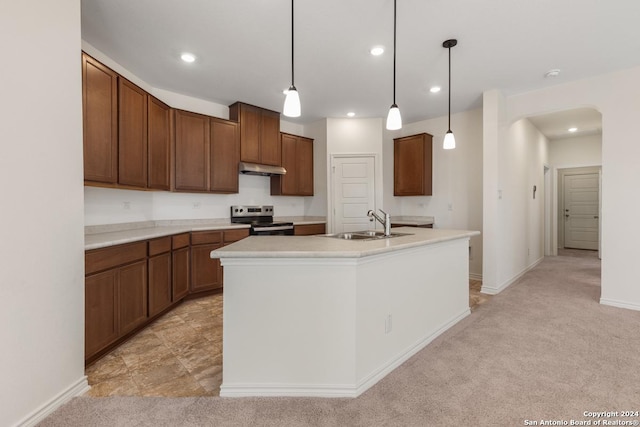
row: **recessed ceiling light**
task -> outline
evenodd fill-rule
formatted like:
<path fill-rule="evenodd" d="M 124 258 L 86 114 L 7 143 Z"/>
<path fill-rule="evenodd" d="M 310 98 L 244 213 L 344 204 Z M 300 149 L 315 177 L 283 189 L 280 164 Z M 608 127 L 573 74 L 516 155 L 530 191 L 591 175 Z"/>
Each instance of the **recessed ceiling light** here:
<path fill-rule="evenodd" d="M 434 86 L 430 88 L 430 92 L 433 93 L 437 93 L 441 91 L 441 87 L 437 86 Z"/>
<path fill-rule="evenodd" d="M 371 47 L 370 54 L 374 56 L 379 56 L 383 54 L 384 52 L 384 48 L 381 46 L 376 46 L 372 48 Z"/>
<path fill-rule="evenodd" d="M 348 112 L 347 115 L 349 117 L 353 117 L 355 116 L 355 112 Z"/>
<path fill-rule="evenodd" d="M 557 77 L 560 73 L 561 70 L 559 69 L 551 69 L 545 73 L 544 77 L 547 78 Z"/>
<path fill-rule="evenodd" d="M 577 131 L 578 129 L 576 127 L 572 127 L 568 129 L 569 132 L 573 132 L 572 133 Z"/>
<path fill-rule="evenodd" d="M 195 57 L 193 54 L 189 53 L 184 53 L 181 55 L 181 59 L 185 62 L 190 63 L 194 62 L 196 58 Z"/>

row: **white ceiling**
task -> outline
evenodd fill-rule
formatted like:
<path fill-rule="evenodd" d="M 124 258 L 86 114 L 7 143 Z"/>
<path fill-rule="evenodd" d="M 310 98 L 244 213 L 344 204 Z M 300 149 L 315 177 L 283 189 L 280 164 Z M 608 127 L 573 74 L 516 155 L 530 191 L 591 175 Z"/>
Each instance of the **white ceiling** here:
<path fill-rule="evenodd" d="M 508 96 L 640 65 L 640 0 L 397 0 L 397 101 L 405 123 L 447 115 L 447 50 L 442 47 L 443 40 L 457 37 L 459 45 L 452 49 L 452 112 L 481 107 L 483 90 L 500 89 Z M 291 84 L 290 0 L 82 0 L 82 38 L 152 86 L 228 105 L 238 100 L 281 112 L 284 99 L 282 92 Z M 307 123 L 326 117 L 344 117 L 348 111 L 354 111 L 358 117 L 385 117 L 392 101 L 393 0 L 340 0 L 300 1 L 295 2 L 295 81 L 302 103 L 302 116 L 292 122 Z M 178 58 L 183 51 L 193 52 L 198 58 L 193 64 L 185 64 Z M 387 51 L 380 57 L 370 56 L 369 48 L 381 44 Z M 545 71 L 556 68 L 562 71 L 557 78 L 544 78 Z M 444 88 L 438 95 L 428 92 L 433 84 Z"/>

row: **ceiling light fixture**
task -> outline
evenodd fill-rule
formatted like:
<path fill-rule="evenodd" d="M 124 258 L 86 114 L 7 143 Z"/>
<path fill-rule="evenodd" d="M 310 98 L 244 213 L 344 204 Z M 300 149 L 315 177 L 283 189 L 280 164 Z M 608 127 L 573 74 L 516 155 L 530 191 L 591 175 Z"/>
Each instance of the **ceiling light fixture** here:
<path fill-rule="evenodd" d="M 193 54 L 189 53 L 182 53 L 181 55 L 181 59 L 185 62 L 190 63 L 194 62 L 196 58 L 195 57 Z"/>
<path fill-rule="evenodd" d="M 430 88 L 430 92 L 433 93 L 437 93 L 441 91 L 441 87 L 439 86 L 434 86 Z"/>
<path fill-rule="evenodd" d="M 349 117 L 354 117 L 355 115 L 355 113 L 353 112 L 348 112 L 347 115 Z"/>
<path fill-rule="evenodd" d="M 572 133 L 577 131 L 578 129 L 576 127 L 572 127 L 568 129 L 569 130 L 567 131 Z"/>
<path fill-rule="evenodd" d="M 396 0 L 394 0 L 394 21 L 393 52 L 393 103 L 389 111 L 387 118 L 386 125 L 386 129 L 391 130 L 399 130 L 402 126 L 402 121 L 399 109 L 396 103 Z"/>
<path fill-rule="evenodd" d="M 443 143 L 443 149 L 455 149 L 455 138 L 453 133 L 451 130 L 451 48 L 457 45 L 457 39 L 450 39 L 443 42 L 442 46 L 448 49 L 449 59 L 449 73 L 448 108 L 448 130 L 445 135 Z"/>
<path fill-rule="evenodd" d="M 291 0 L 291 78 L 291 85 L 287 92 L 284 104 L 283 114 L 288 117 L 299 117 L 301 114 L 301 107 L 299 95 L 294 83 L 294 0 Z"/>
<path fill-rule="evenodd" d="M 370 54 L 374 56 L 379 56 L 383 54 L 384 52 L 384 48 L 380 46 L 376 46 L 372 48 L 371 47 Z"/>

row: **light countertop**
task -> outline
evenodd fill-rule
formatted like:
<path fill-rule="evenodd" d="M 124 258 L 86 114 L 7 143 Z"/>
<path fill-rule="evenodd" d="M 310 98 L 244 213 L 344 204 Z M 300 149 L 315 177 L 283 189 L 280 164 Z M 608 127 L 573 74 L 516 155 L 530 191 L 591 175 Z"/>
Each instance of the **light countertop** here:
<path fill-rule="evenodd" d="M 166 220 L 90 226 L 85 227 L 85 250 L 95 249 L 177 234 L 194 231 L 250 228 L 247 224 L 232 223 L 227 219 L 197 219 L 193 220 Z M 292 222 L 296 225 L 303 225 L 325 223 L 326 219 L 322 217 L 274 217 L 274 221 Z"/>
<path fill-rule="evenodd" d="M 372 240 L 343 240 L 319 235 L 313 236 L 252 236 L 211 252 L 213 257 L 218 258 L 357 258 L 432 244 L 479 235 L 480 231 L 435 229 L 408 227 L 393 228 L 393 233 L 407 233 L 407 235 L 389 238 Z"/>

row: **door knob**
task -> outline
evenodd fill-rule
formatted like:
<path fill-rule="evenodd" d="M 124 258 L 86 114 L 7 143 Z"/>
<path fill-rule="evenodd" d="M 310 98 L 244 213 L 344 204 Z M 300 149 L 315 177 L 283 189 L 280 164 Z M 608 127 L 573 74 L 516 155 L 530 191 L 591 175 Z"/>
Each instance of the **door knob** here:
<path fill-rule="evenodd" d="M 565 216 L 567 219 L 570 215 L 569 214 L 565 214 Z"/>
<path fill-rule="evenodd" d="M 592 217 L 595 219 L 598 219 L 600 217 L 596 215 L 597 216 Z"/>

